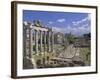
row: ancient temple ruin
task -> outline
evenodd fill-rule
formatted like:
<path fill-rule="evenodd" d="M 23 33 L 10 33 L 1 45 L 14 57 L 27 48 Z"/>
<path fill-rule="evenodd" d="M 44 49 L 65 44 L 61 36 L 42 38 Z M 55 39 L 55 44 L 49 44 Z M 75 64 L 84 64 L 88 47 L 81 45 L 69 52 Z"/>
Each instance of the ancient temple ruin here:
<path fill-rule="evenodd" d="M 84 47 L 76 47 L 75 44 L 77 41 L 76 41 L 72 44 L 73 43 L 69 43 L 68 38 L 68 36 L 72 37 L 70 36 L 72 35 L 65 36 L 67 35 L 60 32 L 53 32 L 52 28 L 45 26 L 40 22 L 42 21 L 36 20 L 35 21 L 30 23 L 26 22 L 24 22 L 23 27 L 23 55 L 24 53 L 23 62 L 23 69 L 27 69 L 40 68 L 45 68 L 60 67 L 77 66 L 81 66 L 90 65 L 90 61 L 89 63 L 84 62 L 83 58 L 84 58 L 82 51 L 83 50 L 85 49 L 81 49 Z M 89 46 L 87 47 L 85 46 L 86 49 L 88 49 L 88 52 L 86 53 L 89 53 Z M 76 39 L 79 40 L 79 38 Z M 79 44 L 79 41 L 78 42 Z"/>
<path fill-rule="evenodd" d="M 46 52 L 53 52 L 54 43 L 54 39 L 53 32 L 51 28 L 48 28 L 42 25 L 41 25 L 40 21 L 34 21 L 34 23 L 32 23 L 24 22 L 23 27 L 24 25 L 23 30 L 23 41 L 24 53 L 24 57 L 28 57 L 31 61 L 34 61 L 32 57 L 33 57 L 33 54 L 37 54 L 36 55 L 40 54 L 44 54 Z M 33 45 L 35 45 L 35 50 L 33 50 Z M 35 65 L 34 62 L 31 64 Z M 34 39 L 33 41 L 33 37 L 34 35 Z"/>

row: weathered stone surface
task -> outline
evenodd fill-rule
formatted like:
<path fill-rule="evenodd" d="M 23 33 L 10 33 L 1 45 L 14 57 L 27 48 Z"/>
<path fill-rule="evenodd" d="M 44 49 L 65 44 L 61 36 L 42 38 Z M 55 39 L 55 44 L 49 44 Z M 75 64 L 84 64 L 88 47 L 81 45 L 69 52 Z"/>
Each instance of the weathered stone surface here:
<path fill-rule="evenodd" d="M 83 59 L 78 56 L 74 56 L 72 59 L 72 61 L 75 65 L 76 66 L 85 66 L 85 64 L 83 60 L 81 60 Z"/>
<path fill-rule="evenodd" d="M 24 58 L 23 61 L 23 69 L 33 69 L 34 67 L 33 66 L 35 65 L 33 65 L 31 60 L 26 58 Z"/>

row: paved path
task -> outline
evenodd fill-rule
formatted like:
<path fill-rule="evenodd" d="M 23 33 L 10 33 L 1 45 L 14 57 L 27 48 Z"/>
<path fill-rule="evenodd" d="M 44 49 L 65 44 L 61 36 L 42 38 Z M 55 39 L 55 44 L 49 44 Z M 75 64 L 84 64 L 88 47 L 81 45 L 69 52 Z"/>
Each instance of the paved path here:
<path fill-rule="evenodd" d="M 68 49 L 66 49 L 62 52 L 59 54 L 57 58 L 55 58 L 53 59 L 60 61 L 58 60 L 62 61 L 62 64 L 65 60 L 66 62 L 66 64 L 71 64 L 71 65 L 76 66 L 84 66 L 85 64 L 83 60 L 80 56 L 80 48 L 76 48 L 72 45 L 70 45 L 66 48 Z M 69 66 L 70 66 L 70 65 L 69 65 Z"/>
<path fill-rule="evenodd" d="M 58 57 L 67 58 L 71 58 L 77 55 L 78 57 L 79 55 L 80 49 L 76 48 L 72 45 L 70 45 L 66 48 L 68 49 L 65 49 L 63 52 L 62 51 Z"/>

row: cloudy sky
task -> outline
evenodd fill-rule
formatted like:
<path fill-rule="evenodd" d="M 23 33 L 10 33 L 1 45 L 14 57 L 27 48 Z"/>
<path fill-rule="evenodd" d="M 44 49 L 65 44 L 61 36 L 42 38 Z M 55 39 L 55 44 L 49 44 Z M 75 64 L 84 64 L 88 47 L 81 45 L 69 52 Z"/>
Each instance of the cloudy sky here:
<path fill-rule="evenodd" d="M 41 20 L 43 24 L 47 26 L 48 27 L 52 27 L 54 31 L 59 32 L 66 33 L 70 33 L 70 32 L 75 35 L 81 35 L 87 33 L 91 32 L 90 31 L 91 22 L 90 24 L 91 20 L 90 22 L 91 18 L 91 14 L 87 13 L 82 13 L 68 12 L 56 12 L 42 11 L 37 11 L 27 10 L 23 10 L 23 21 L 33 22 L 35 20 Z"/>

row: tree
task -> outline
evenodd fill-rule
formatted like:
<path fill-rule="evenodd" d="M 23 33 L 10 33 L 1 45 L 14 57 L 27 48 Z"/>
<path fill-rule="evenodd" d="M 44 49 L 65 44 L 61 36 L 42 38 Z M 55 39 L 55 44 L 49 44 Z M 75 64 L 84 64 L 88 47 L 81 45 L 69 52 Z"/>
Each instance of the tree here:
<path fill-rule="evenodd" d="M 34 20 L 33 23 L 34 21 L 34 26 L 38 27 L 42 27 L 42 24 L 40 20 Z"/>
<path fill-rule="evenodd" d="M 91 33 L 86 33 L 88 34 L 83 34 L 84 38 L 86 38 L 90 39 L 91 35 Z"/>
<path fill-rule="evenodd" d="M 66 38 L 68 39 L 66 40 L 70 43 L 68 44 L 72 44 L 76 42 L 77 38 L 78 37 L 76 37 L 70 33 L 71 34 L 68 34 Z"/>

